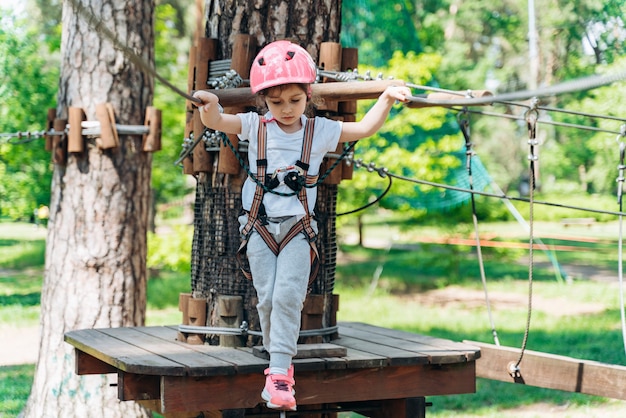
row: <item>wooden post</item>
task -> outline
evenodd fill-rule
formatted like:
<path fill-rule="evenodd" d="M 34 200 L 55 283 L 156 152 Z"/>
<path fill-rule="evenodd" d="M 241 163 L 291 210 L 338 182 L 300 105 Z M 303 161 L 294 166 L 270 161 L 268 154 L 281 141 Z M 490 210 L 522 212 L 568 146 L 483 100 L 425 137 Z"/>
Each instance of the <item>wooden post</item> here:
<path fill-rule="evenodd" d="M 201 90 L 208 89 L 209 66 L 211 61 L 217 58 L 217 40 L 202 37 L 198 39 L 198 43 L 195 56 L 195 90 Z M 195 173 L 204 172 L 213 172 L 213 155 L 209 154 L 201 142 L 193 149 L 193 167 Z M 201 121 L 198 108 L 193 105 L 193 123 L 194 141 L 201 135 L 205 128 Z"/>
<path fill-rule="evenodd" d="M 320 46 L 319 58 L 318 62 L 320 67 L 327 71 L 338 71 L 341 69 L 342 49 L 340 43 L 332 42 L 322 42 Z M 325 99 L 323 103 L 318 106 L 318 110 L 327 110 L 337 112 L 338 110 L 338 102 Z M 332 80 L 324 80 L 325 83 Z"/>
<path fill-rule="evenodd" d="M 85 114 L 82 108 L 74 107 L 69 107 L 69 133 L 68 146 L 67 150 L 71 153 L 82 153 L 84 150 L 84 140 L 82 134 L 82 122 L 86 120 Z"/>
<path fill-rule="evenodd" d="M 53 124 L 55 132 L 63 132 L 63 134 L 53 136 L 52 159 L 54 164 L 62 165 L 66 165 L 67 161 L 67 135 L 64 133 L 66 128 L 67 123 L 67 119 L 55 119 Z"/>
<path fill-rule="evenodd" d="M 153 152 L 161 150 L 161 111 L 155 107 L 149 106 L 146 110 L 145 121 L 144 125 L 148 126 L 149 132 L 143 136 L 143 151 L 148 152 Z"/>
<path fill-rule="evenodd" d="M 344 71 L 354 70 L 358 68 L 358 48 L 343 48 L 342 53 L 341 70 Z M 347 101 L 343 101 L 339 102 L 339 111 L 343 118 L 344 122 L 352 122 L 356 121 L 356 115 L 358 106 L 358 102 L 355 100 L 351 100 Z M 341 173 L 342 179 L 352 179 L 353 173 L 354 165 L 345 160 L 341 163 Z M 338 152 L 342 152 L 344 150 L 338 148 Z"/>
<path fill-rule="evenodd" d="M 197 326 L 206 326 L 207 306 L 206 299 L 202 298 L 196 298 L 190 297 L 188 301 L 188 306 L 189 324 Z M 187 337 L 187 341 L 189 344 L 200 345 L 204 343 L 204 335 L 200 334 L 189 334 Z"/>
<path fill-rule="evenodd" d="M 49 108 L 47 114 L 46 130 L 45 141 L 45 150 L 50 152 L 53 148 L 53 139 L 51 135 L 47 134 L 50 130 L 54 130 L 54 121 L 56 117 L 56 108 Z"/>
<path fill-rule="evenodd" d="M 308 294 L 304 304 L 301 320 L 301 330 L 321 329 L 323 326 L 324 300 L 324 295 L 318 294 Z M 314 336 L 312 337 L 301 337 L 298 343 L 305 344 L 310 344 L 323 342 L 322 336 Z"/>
<path fill-rule="evenodd" d="M 243 299 L 241 296 L 223 295 L 219 295 L 217 301 L 218 327 L 231 328 L 238 329 L 243 319 Z M 242 338 L 234 335 L 220 335 L 219 339 L 220 343 L 219 345 L 225 347 L 237 347 L 242 346 Z"/>
<path fill-rule="evenodd" d="M 182 325 L 190 325 L 189 316 L 189 301 L 191 297 L 191 293 L 179 293 L 179 309 L 182 313 Z M 177 335 L 177 339 L 183 342 L 187 342 L 187 334 L 178 331 Z"/>
<path fill-rule="evenodd" d="M 101 131 L 100 137 L 96 139 L 97 146 L 101 149 L 107 149 L 119 147 L 119 139 L 115 124 L 115 116 L 113 107 L 111 103 L 103 103 L 96 106 L 96 117 L 100 123 Z"/>
<path fill-rule="evenodd" d="M 341 52 L 342 53 L 341 60 L 341 71 L 345 71 L 354 70 L 358 68 L 358 48 L 343 48 Z M 343 101 L 339 102 L 339 110 L 340 114 L 344 115 L 348 114 L 355 115 L 357 112 L 357 100 L 350 100 L 348 101 Z"/>
<path fill-rule="evenodd" d="M 193 175 L 195 174 L 194 170 L 193 161 L 192 156 L 193 158 L 193 153 L 191 153 L 182 161 L 183 165 L 183 174 Z M 186 112 L 186 116 L 188 119 L 185 126 L 184 135 L 185 139 L 189 139 L 192 131 L 193 131 L 193 112 Z"/>
<path fill-rule="evenodd" d="M 193 151 L 193 169 L 195 173 L 206 172 L 212 172 L 213 162 L 213 156 L 206 150 L 204 142 L 201 140 L 195 147 Z M 194 141 L 201 137 L 205 129 L 205 127 L 200 118 L 199 109 L 195 108 L 193 112 L 193 123 Z"/>
<path fill-rule="evenodd" d="M 251 35 L 239 34 L 235 36 L 231 64 L 231 68 L 238 73 L 241 77 L 245 79 L 249 78 L 249 73 L 251 64 L 256 52 L 256 41 Z M 240 172 L 241 168 L 240 164 L 237 158 L 230 148 L 225 144 L 220 144 L 220 148 L 218 166 L 218 172 L 220 173 L 236 175 Z M 224 113 L 234 114 L 243 111 L 246 107 L 238 106 L 224 108 Z M 238 135 L 228 135 L 230 141 L 237 150 L 238 144 Z"/>

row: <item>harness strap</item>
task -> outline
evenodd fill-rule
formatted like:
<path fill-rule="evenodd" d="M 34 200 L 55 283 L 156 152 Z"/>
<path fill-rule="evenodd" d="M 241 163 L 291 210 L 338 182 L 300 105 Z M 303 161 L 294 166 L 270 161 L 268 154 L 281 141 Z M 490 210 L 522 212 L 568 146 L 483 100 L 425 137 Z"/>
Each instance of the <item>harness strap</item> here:
<path fill-rule="evenodd" d="M 306 188 L 301 188 L 298 194 L 298 198 L 304 207 L 306 214 L 300 221 L 293 225 L 279 245 L 266 227 L 267 223 L 266 215 L 262 205 L 263 197 L 265 192 L 262 186 L 257 184 L 251 208 L 248 214 L 248 220 L 241 232 L 244 237 L 237 253 L 237 258 L 243 266 L 242 259 L 251 233 L 254 228 L 276 256 L 295 236 L 304 231 L 309 241 L 311 248 L 311 271 L 309 279 L 309 284 L 316 278 L 319 268 L 319 254 L 315 242 L 317 236 L 311 224 L 311 217 L 308 207 Z M 317 182 L 319 175 L 311 176 L 307 174 L 311 154 L 315 119 L 309 118 L 305 127 L 301 156 L 296 165 L 302 169 L 306 185 L 312 185 Z M 257 152 L 257 179 L 267 179 L 266 141 L 266 122 L 263 118 L 259 124 Z M 245 278 L 252 279 L 251 272 L 246 268 L 241 268 Z"/>

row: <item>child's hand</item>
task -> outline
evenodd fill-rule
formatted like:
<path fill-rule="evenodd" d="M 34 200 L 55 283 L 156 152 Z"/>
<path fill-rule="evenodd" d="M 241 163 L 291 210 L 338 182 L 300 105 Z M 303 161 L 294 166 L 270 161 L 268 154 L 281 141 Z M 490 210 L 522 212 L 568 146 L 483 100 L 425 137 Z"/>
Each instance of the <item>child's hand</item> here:
<path fill-rule="evenodd" d="M 203 90 L 199 90 L 194 93 L 193 96 L 199 99 L 203 104 L 194 104 L 199 107 L 200 111 L 205 113 L 209 111 L 212 106 L 218 107 L 218 112 L 220 107 L 218 101 L 219 101 L 218 97 L 214 94 Z"/>
<path fill-rule="evenodd" d="M 400 102 L 408 102 L 409 97 L 413 95 L 412 94 L 409 88 L 405 86 L 388 86 L 382 96 L 389 98 L 387 99 L 394 100 Z"/>

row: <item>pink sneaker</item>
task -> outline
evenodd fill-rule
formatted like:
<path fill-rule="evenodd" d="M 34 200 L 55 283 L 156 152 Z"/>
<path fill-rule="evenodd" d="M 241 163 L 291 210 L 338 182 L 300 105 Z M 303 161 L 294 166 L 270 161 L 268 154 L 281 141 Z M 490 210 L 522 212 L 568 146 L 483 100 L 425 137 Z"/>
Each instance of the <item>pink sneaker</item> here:
<path fill-rule="evenodd" d="M 295 411 L 296 409 L 295 391 L 293 388 L 295 381 L 293 377 L 293 365 L 289 368 L 288 375 L 273 374 L 269 374 L 269 368 L 265 370 L 266 380 L 265 386 L 261 395 L 266 402 L 268 408 L 283 410 L 288 410 Z"/>

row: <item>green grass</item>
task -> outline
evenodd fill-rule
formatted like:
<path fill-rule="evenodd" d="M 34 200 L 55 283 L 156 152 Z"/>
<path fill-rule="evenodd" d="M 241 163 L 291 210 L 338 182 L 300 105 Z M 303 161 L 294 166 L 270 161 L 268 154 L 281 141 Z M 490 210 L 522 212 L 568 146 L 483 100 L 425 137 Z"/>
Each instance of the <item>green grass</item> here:
<path fill-rule="evenodd" d="M 7 366 L 0 367 L 0 417 L 12 417 L 17 416 L 24 407 L 30 392 L 31 384 L 33 380 L 34 370 L 34 365 L 28 364 L 27 365 Z"/>
<path fill-rule="evenodd" d="M 391 232 L 395 242 L 392 248 L 363 248 L 341 243 L 335 292 L 340 295 L 339 320 L 357 321 L 460 341 L 471 340 L 493 343 L 484 300 L 463 300 L 445 304 L 430 303 L 425 296 L 430 291 L 455 289 L 463 293 L 481 294 L 482 290 L 475 247 L 417 243 L 419 236 L 471 237 L 472 230 L 466 226 L 443 229 L 413 225 L 396 224 L 377 219 L 373 225 L 366 228 L 366 236 L 386 243 Z M 620 311 L 616 282 L 594 282 L 580 276 L 566 282 L 558 280 L 546 253 L 536 250 L 533 274 L 534 305 L 527 349 L 626 366 L 620 324 Z M 0 223 L 0 325 L 33 326 L 38 323 L 45 240 L 45 233 L 30 226 Z M 599 406 L 616 409 L 626 406 L 623 402 L 598 397 L 478 379 L 477 393 L 428 398 L 433 404 L 427 414 L 438 417 L 467 416 L 495 417 L 509 414 L 503 411 L 541 403 L 554 407 L 567 406 L 568 412 L 579 411 L 582 415 L 595 416 L 593 410 Z M 525 250 L 498 248 L 482 248 L 496 329 L 502 345 L 520 348 L 526 323 L 528 286 L 528 263 Z M 613 271 L 617 270 L 615 227 L 601 224 L 588 229 L 566 230 L 571 235 L 594 237 L 595 242 L 573 242 L 563 237 L 563 226 L 545 223 L 537 228 L 551 237 L 543 240 L 549 246 L 568 245 L 582 247 L 585 251 L 556 251 L 552 253 L 564 266 L 593 266 Z M 148 287 L 147 325 L 179 324 L 178 293 L 190 291 L 189 272 L 180 268 L 184 263 L 170 255 L 156 272 L 152 266 Z M 0 410 L 8 417 L 16 416 L 26 401 L 35 369 L 33 365 L 0 367 Z M 518 224 L 481 224 L 481 234 L 497 234 L 493 240 L 524 243 L 528 238 Z M 168 240 L 161 237 L 150 242 L 163 246 L 152 254 L 169 254 L 178 246 L 188 252 L 185 239 Z M 560 303 L 569 306 L 600 306 L 600 309 L 566 315 L 553 308 Z M 498 295 L 516 296 L 519 303 L 498 303 Z M 382 269 L 380 279 L 374 283 L 375 271 Z M 174 234 L 191 234 L 191 229 L 185 231 L 177 229 Z M 350 232 L 350 224 L 341 231 Z M 359 415 L 341 414 L 345 417 Z"/>

